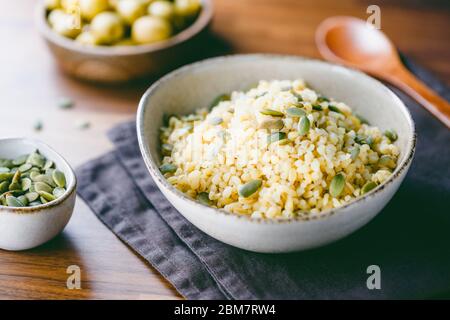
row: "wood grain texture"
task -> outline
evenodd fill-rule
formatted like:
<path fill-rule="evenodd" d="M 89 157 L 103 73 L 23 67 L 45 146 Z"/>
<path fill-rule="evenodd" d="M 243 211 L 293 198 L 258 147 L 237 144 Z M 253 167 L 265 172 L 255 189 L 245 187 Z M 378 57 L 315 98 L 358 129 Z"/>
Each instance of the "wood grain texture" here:
<path fill-rule="evenodd" d="M 13 136 L 28 136 L 44 140 L 57 150 L 75 167 L 111 149 L 111 145 L 105 134 L 112 126 L 123 121 L 133 119 L 140 96 L 151 83 L 152 79 L 120 87 L 97 87 L 71 79 L 62 74 L 56 67 L 43 41 L 36 31 L 33 19 L 33 0 L 4 1 L 0 16 L 0 36 L 2 43 L 0 54 L 0 91 L 0 137 Z M 26 252 L 14 252 L 0 251 L 0 299 L 165 299 L 180 298 L 176 291 L 156 271 L 113 235 L 92 213 L 82 201 L 78 199 L 73 218 L 63 233 L 48 244 Z M 315 28 L 324 18 L 335 15 L 351 15 L 364 18 L 368 1 L 300 0 L 215 0 L 216 12 L 212 27 L 213 35 L 204 43 L 201 52 L 193 53 L 193 58 L 232 52 L 271 52 L 319 57 L 313 39 Z M 424 4 L 410 7 L 403 1 L 381 1 L 382 28 L 404 52 L 429 68 L 450 84 L 449 45 L 447 32 L 450 28 L 449 9 L 440 5 L 428 6 Z M 82 290 L 70 290 L 66 288 L 66 268 L 71 265 L 79 265 L 82 273 Z M 63 111 L 56 107 L 57 98 L 64 96 L 71 97 L 76 103 L 75 109 Z M 93 126 L 87 130 L 78 130 L 75 125 L 76 120 L 89 120 Z M 40 133 L 33 132 L 33 123 L 40 118 L 44 124 L 44 129 Z"/>

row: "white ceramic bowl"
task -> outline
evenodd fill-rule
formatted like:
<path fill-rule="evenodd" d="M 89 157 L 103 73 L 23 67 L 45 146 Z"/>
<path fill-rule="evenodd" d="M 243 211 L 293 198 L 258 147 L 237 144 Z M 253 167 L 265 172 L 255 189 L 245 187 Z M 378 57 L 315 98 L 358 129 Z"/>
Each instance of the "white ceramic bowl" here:
<path fill-rule="evenodd" d="M 48 203 L 33 207 L 29 207 L 13 208 L 0 205 L 0 248 L 8 250 L 23 250 L 32 248 L 40 245 L 50 240 L 62 231 L 69 221 L 73 211 L 76 197 L 76 178 L 74 172 L 66 161 L 57 153 L 47 145 L 37 140 L 22 138 L 9 138 L 7 139 L 0 139 L 0 158 L 8 158 L 12 159 L 21 155 L 30 153 L 37 149 L 43 155 L 54 162 L 57 168 L 65 174 L 66 180 L 66 192 L 59 198 Z"/>
<path fill-rule="evenodd" d="M 211 59 L 186 66 L 169 74 L 150 87 L 141 99 L 137 117 L 137 130 L 141 151 L 150 174 L 162 192 L 177 210 L 197 227 L 214 238 L 237 247 L 258 252 L 285 252 L 301 250 L 320 246 L 344 237 L 366 224 L 385 206 L 395 193 L 403 180 L 410 166 L 415 151 L 415 130 L 411 116 L 402 101 L 390 90 L 378 81 L 358 71 L 320 61 L 296 57 L 272 55 L 237 55 Z M 338 209 L 324 211 L 315 219 L 294 218 L 287 220 L 268 220 L 254 219 L 229 213 L 225 211 L 205 206 L 188 197 L 168 183 L 158 168 L 161 159 L 159 149 L 159 129 L 162 124 L 163 114 L 187 114 L 200 107 L 206 107 L 217 95 L 246 88 L 260 80 L 291 79 L 302 78 L 318 92 L 344 102 L 351 106 L 356 113 L 363 116 L 381 129 L 395 129 L 399 137 L 396 143 L 401 151 L 397 168 L 388 180 L 364 196 Z"/>

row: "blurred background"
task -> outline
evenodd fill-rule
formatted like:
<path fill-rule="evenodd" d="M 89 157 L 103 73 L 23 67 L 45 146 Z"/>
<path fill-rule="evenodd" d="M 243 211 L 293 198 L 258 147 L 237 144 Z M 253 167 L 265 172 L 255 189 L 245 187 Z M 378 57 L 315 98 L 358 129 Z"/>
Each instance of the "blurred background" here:
<path fill-rule="evenodd" d="M 3 1 L 0 16 L 0 34 L 2 41 L 0 60 L 2 71 L 0 75 L 0 110 L 9 120 L 0 126 L 0 136 L 36 136 L 46 141 L 62 152 L 75 165 L 106 150 L 109 145 L 104 133 L 116 123 L 133 117 L 140 96 L 154 79 L 145 79 L 137 83 L 122 84 L 113 88 L 85 83 L 66 76 L 58 68 L 36 27 L 35 8 L 39 0 Z M 338 15 L 349 15 L 367 19 L 366 9 L 372 2 L 368 0 L 348 0 L 344 1 L 322 0 L 213 0 L 214 14 L 209 38 L 201 44 L 200 48 L 190 60 L 203 57 L 234 53 L 266 52 L 299 55 L 320 58 L 314 42 L 314 32 L 319 23 L 327 17 Z M 377 2 L 381 9 L 381 28 L 393 41 L 400 50 L 434 72 L 450 85 L 450 48 L 448 31 L 450 27 L 450 3 L 446 1 L 429 1 L 386 0 Z M 76 107 L 66 112 L 59 111 L 55 106 L 60 97 L 72 98 Z M 89 130 L 79 131 L 74 125 L 74 120 L 91 123 Z M 32 127 L 39 118 L 43 124 L 42 131 L 36 132 Z"/>

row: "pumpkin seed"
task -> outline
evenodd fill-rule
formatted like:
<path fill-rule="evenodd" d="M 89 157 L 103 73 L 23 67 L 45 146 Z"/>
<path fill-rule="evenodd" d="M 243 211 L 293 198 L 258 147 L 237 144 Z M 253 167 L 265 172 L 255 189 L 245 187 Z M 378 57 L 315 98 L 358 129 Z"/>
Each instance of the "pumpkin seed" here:
<path fill-rule="evenodd" d="M 17 159 L 12 160 L 12 164 L 16 166 L 19 166 L 25 163 L 27 159 L 27 155 L 22 155 L 22 156 L 15 158 Z"/>
<path fill-rule="evenodd" d="M 372 137 L 371 136 L 367 136 L 367 137 L 363 135 L 357 134 L 354 139 L 356 143 L 361 144 L 359 145 L 367 144 L 371 147 L 374 141 Z"/>
<path fill-rule="evenodd" d="M 163 155 L 166 156 L 170 156 L 172 154 L 173 146 L 174 145 L 168 144 L 162 144 L 161 149 Z"/>
<path fill-rule="evenodd" d="M 0 172 L 0 182 L 3 181 L 10 180 L 14 175 L 14 173 L 10 172 Z"/>
<path fill-rule="evenodd" d="M 280 141 L 279 140 L 279 144 L 280 146 L 289 144 L 289 143 L 292 141 L 288 139 L 284 139 Z"/>
<path fill-rule="evenodd" d="M 57 105 L 58 108 L 61 109 L 65 110 L 70 109 L 74 106 L 74 104 L 73 100 L 67 97 L 63 97 L 59 99 Z"/>
<path fill-rule="evenodd" d="M 253 180 L 241 186 L 240 186 L 238 190 L 238 194 L 242 197 L 246 198 L 251 196 L 252 195 L 261 187 L 262 183 L 262 181 L 260 180 Z"/>
<path fill-rule="evenodd" d="M 398 139 L 398 135 L 397 134 L 394 130 L 386 130 L 384 133 L 385 136 L 391 140 L 391 142 L 393 142 L 397 140 Z"/>
<path fill-rule="evenodd" d="M 357 145 L 353 146 L 353 147 L 350 152 L 351 158 L 353 161 L 356 160 L 360 152 L 360 147 Z"/>
<path fill-rule="evenodd" d="M 41 168 L 45 165 L 45 160 L 43 156 L 42 156 L 37 152 L 32 152 L 28 157 L 26 161 L 34 166 Z"/>
<path fill-rule="evenodd" d="M 44 192 L 51 193 L 53 189 L 51 186 L 43 182 L 36 182 L 34 185 L 35 190 L 39 193 L 40 192 Z"/>
<path fill-rule="evenodd" d="M 282 117 L 285 115 L 282 112 L 271 109 L 269 109 L 265 108 L 267 109 L 262 109 L 260 112 L 261 114 L 266 115 L 277 117 Z"/>
<path fill-rule="evenodd" d="M 304 135 L 307 134 L 310 129 L 310 122 L 307 116 L 302 116 L 298 124 L 298 132 L 300 135 Z"/>
<path fill-rule="evenodd" d="M 0 158 L 0 167 L 12 168 L 14 166 L 11 160 L 9 159 L 4 159 Z"/>
<path fill-rule="evenodd" d="M 25 205 L 15 197 L 13 196 L 6 196 L 6 205 L 12 207 L 24 207 Z"/>
<path fill-rule="evenodd" d="M 355 143 L 357 143 L 361 145 L 365 143 L 365 137 L 362 135 L 357 134 L 354 139 Z"/>
<path fill-rule="evenodd" d="M 10 172 L 10 169 L 6 167 L 0 167 L 0 173 L 6 173 Z"/>
<path fill-rule="evenodd" d="M 36 192 L 29 192 L 25 194 L 26 199 L 27 198 L 30 203 L 35 201 L 39 198 L 39 194 Z"/>
<path fill-rule="evenodd" d="M 12 179 L 12 183 L 18 183 L 20 179 L 21 175 L 21 172 L 20 171 L 16 171 L 13 176 Z"/>
<path fill-rule="evenodd" d="M 66 186 L 66 181 L 65 176 L 61 171 L 57 170 L 55 170 L 54 172 L 53 170 L 52 176 L 53 180 L 56 184 L 58 186 L 62 188 Z"/>
<path fill-rule="evenodd" d="M 54 163 L 52 162 L 54 161 L 48 160 L 47 159 L 43 167 L 43 170 L 47 170 L 53 167 Z"/>
<path fill-rule="evenodd" d="M 218 105 L 220 102 L 225 101 L 229 101 L 231 97 L 230 96 L 229 94 L 222 94 L 218 96 L 211 102 L 211 103 L 209 107 L 209 111 L 210 110 L 214 107 Z"/>
<path fill-rule="evenodd" d="M 218 125 L 222 123 L 223 123 L 223 119 L 220 117 L 213 117 L 209 119 L 209 123 L 212 125 Z"/>
<path fill-rule="evenodd" d="M 301 117 L 306 115 L 305 111 L 299 108 L 295 107 L 294 107 L 286 110 L 286 114 L 289 116 L 294 117 Z"/>
<path fill-rule="evenodd" d="M 313 110 L 320 111 L 324 110 L 323 109 L 321 105 L 312 105 Z"/>
<path fill-rule="evenodd" d="M 329 189 L 330 195 L 336 198 L 341 194 L 344 189 L 345 185 L 345 178 L 343 174 L 341 173 L 336 174 L 331 181 Z"/>
<path fill-rule="evenodd" d="M 33 166 L 29 163 L 26 163 L 22 165 L 18 168 L 18 171 L 22 172 L 22 173 L 27 171 L 31 169 L 32 167 Z"/>
<path fill-rule="evenodd" d="M 376 187 L 377 187 L 377 184 L 375 182 L 371 181 L 368 182 L 363 186 L 361 190 L 361 194 L 363 194 L 367 193 Z"/>
<path fill-rule="evenodd" d="M 23 173 L 22 173 L 21 177 L 22 179 L 26 178 L 30 178 L 29 177 L 30 172 L 28 171 Z"/>
<path fill-rule="evenodd" d="M 30 188 L 32 183 L 31 179 L 27 178 L 25 178 L 21 180 L 21 189 L 24 191 L 30 190 L 28 189 Z"/>
<path fill-rule="evenodd" d="M 0 194 L 1 194 L 8 191 L 9 183 L 8 181 L 2 181 L 4 182 L 0 182 Z"/>
<path fill-rule="evenodd" d="M 263 92 L 259 94 L 258 93 L 255 97 L 255 99 L 257 99 L 266 95 L 267 94 L 269 93 L 266 91 L 264 92 Z"/>
<path fill-rule="evenodd" d="M 161 164 L 160 168 L 159 168 L 162 174 L 170 173 L 174 173 L 177 169 L 177 166 L 174 165 L 169 163 L 166 163 L 162 165 Z"/>
<path fill-rule="evenodd" d="M 28 197 L 23 196 L 25 195 L 20 195 L 22 196 L 17 197 L 17 200 L 21 202 L 24 206 L 27 206 L 29 202 L 27 198 Z"/>
<path fill-rule="evenodd" d="M 65 192 L 66 191 L 65 189 L 60 187 L 56 187 L 53 191 L 53 195 L 57 198 L 61 197 Z"/>
<path fill-rule="evenodd" d="M 396 164 L 394 160 L 391 156 L 387 155 L 382 155 L 378 161 L 378 165 L 382 167 L 385 167 L 393 169 L 396 167 Z"/>
<path fill-rule="evenodd" d="M 259 124 L 259 128 L 262 129 L 271 129 L 280 130 L 284 127 L 284 123 L 283 120 L 279 119 L 265 119 Z"/>
<path fill-rule="evenodd" d="M 85 120 L 77 120 L 75 123 L 75 127 L 80 130 L 84 130 L 90 128 L 91 124 L 89 121 Z"/>
<path fill-rule="evenodd" d="M 39 191 L 41 192 L 38 192 L 40 196 L 40 198 L 43 198 L 48 201 L 52 201 L 56 199 L 56 197 L 52 194 L 48 192 L 44 191 Z"/>
<path fill-rule="evenodd" d="M 268 144 L 279 141 L 286 139 L 287 137 L 286 133 L 282 132 L 276 132 L 267 136 L 267 142 Z"/>
<path fill-rule="evenodd" d="M 38 171 L 32 171 L 29 176 L 34 182 L 36 178 L 36 177 L 42 174 Z"/>
<path fill-rule="evenodd" d="M 197 196 L 197 200 L 203 204 L 209 206 L 213 205 L 212 204 L 212 202 L 209 198 L 209 194 L 206 192 L 200 192 Z"/>
<path fill-rule="evenodd" d="M 39 201 L 43 204 L 49 203 L 48 202 L 44 197 L 40 196 L 39 199 Z"/>
<path fill-rule="evenodd" d="M 21 190 L 21 184 L 20 186 L 19 182 L 12 182 L 9 186 L 9 190 L 12 191 Z"/>
<path fill-rule="evenodd" d="M 333 105 L 329 105 L 328 108 L 329 110 L 337 113 L 342 113 L 340 109 Z"/>
<path fill-rule="evenodd" d="M 45 174 L 39 174 L 39 175 L 35 177 L 33 181 L 38 182 L 43 182 L 47 184 L 52 187 L 55 187 L 56 185 L 52 177 Z"/>
<path fill-rule="evenodd" d="M 326 97 L 324 96 L 320 96 L 317 98 L 317 102 L 321 103 L 322 102 L 327 102 L 331 101 Z"/>
<path fill-rule="evenodd" d="M 34 124 L 33 125 L 33 129 L 36 131 L 41 131 L 43 128 L 43 122 L 40 120 L 36 120 Z"/>

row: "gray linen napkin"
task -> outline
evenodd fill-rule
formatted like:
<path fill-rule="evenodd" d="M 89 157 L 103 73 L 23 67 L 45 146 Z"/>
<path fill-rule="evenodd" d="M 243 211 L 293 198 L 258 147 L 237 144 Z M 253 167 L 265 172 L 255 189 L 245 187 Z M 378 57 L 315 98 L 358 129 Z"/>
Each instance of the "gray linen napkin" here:
<path fill-rule="evenodd" d="M 418 142 L 415 160 L 402 186 L 386 208 L 369 224 L 349 237 L 322 248 L 292 254 L 258 254 L 235 248 L 217 241 L 200 231 L 175 210 L 160 192 L 149 175 L 139 152 L 134 122 L 122 124 L 110 131 L 110 138 L 116 147 L 114 151 L 84 165 L 77 170 L 79 183 L 78 192 L 104 224 L 110 228 L 114 233 L 154 266 L 187 299 L 390 299 L 438 297 L 450 293 L 450 208 L 448 198 L 450 194 L 450 131 L 410 99 L 399 93 L 413 115 L 418 130 Z M 450 90 L 426 71 L 406 60 L 409 68 L 449 100 Z M 369 290 L 366 285 L 367 275 L 366 270 L 369 265 L 378 265 L 381 270 L 381 290 Z"/>

